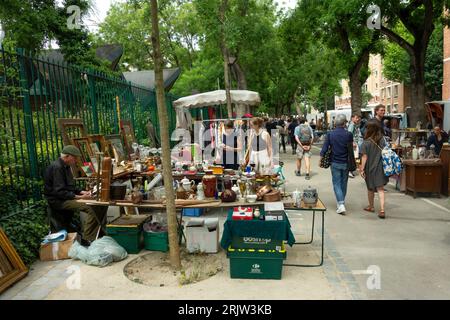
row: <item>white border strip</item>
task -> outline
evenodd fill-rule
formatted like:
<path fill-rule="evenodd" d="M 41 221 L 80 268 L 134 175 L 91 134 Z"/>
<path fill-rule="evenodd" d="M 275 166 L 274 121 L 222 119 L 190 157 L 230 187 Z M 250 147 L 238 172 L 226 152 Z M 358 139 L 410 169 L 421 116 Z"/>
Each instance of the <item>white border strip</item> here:
<path fill-rule="evenodd" d="M 432 201 L 427 199 L 421 198 L 421 200 L 438 208 L 448 213 L 450 213 L 450 210 L 440 205 L 435 203 Z"/>

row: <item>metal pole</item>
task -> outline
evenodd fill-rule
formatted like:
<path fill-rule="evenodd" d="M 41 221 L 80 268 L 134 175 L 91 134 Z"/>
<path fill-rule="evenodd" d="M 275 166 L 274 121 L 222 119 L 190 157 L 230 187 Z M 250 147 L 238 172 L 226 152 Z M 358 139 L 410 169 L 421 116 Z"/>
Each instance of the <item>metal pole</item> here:
<path fill-rule="evenodd" d="M 38 178 L 38 164 L 37 157 L 34 131 L 33 124 L 32 111 L 31 107 L 30 100 L 29 90 L 27 82 L 27 74 L 25 66 L 25 62 L 24 49 L 17 49 L 18 56 L 20 64 L 20 77 L 21 91 L 23 99 L 24 115 L 24 121 L 26 133 L 26 138 L 28 155 L 30 163 L 30 174 L 32 179 Z M 34 184 L 33 189 L 33 193 L 37 200 L 41 197 L 38 189 Z"/>

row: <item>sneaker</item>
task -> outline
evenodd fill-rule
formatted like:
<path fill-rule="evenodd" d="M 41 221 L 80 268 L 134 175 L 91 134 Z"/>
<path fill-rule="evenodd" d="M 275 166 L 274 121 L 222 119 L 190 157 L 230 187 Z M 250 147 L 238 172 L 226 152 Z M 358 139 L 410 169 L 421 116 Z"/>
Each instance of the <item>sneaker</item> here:
<path fill-rule="evenodd" d="M 299 171 L 295 171 L 296 176 L 301 176 L 301 172 Z"/>
<path fill-rule="evenodd" d="M 310 180 L 311 178 L 309 174 L 306 174 L 305 178 L 306 180 Z"/>
<path fill-rule="evenodd" d="M 353 172 L 349 172 L 349 177 L 351 178 L 355 178 L 355 174 L 354 176 Z"/>
<path fill-rule="evenodd" d="M 340 205 L 339 205 L 336 212 L 341 215 L 345 215 L 346 209 L 344 205 L 342 204 Z"/>

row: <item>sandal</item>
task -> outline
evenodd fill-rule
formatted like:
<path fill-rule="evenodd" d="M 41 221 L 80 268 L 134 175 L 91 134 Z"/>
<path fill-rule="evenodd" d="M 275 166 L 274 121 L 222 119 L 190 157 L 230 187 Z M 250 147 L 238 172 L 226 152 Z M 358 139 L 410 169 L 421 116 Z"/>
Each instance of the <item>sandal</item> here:
<path fill-rule="evenodd" d="M 378 215 L 379 218 L 381 219 L 385 219 L 385 211 L 380 211 Z"/>
<path fill-rule="evenodd" d="M 368 212 L 375 212 L 375 209 L 372 207 L 369 206 L 363 209 L 364 210 Z"/>

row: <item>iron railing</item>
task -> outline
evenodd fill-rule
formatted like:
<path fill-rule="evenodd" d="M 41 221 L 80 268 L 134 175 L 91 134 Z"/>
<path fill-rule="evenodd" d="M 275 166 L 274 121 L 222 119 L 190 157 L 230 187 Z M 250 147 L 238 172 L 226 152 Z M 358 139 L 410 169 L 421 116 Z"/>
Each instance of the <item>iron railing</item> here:
<path fill-rule="evenodd" d="M 0 49 L 0 189 L 1 194 L 0 217 L 6 212 L 26 208 L 41 199 L 42 175 L 45 168 L 49 163 L 58 157 L 63 146 L 62 138 L 57 126 L 57 118 L 81 118 L 89 134 L 119 134 L 119 120 L 130 120 L 135 130 L 135 136 L 139 142 L 144 142 L 148 137 L 146 126 L 149 121 L 153 124 L 159 138 L 159 128 L 155 92 L 128 82 L 122 78 L 110 76 L 93 70 L 89 70 L 49 59 L 30 56 L 19 50 L 13 53 Z M 175 97 L 167 93 L 166 98 L 171 131 L 175 130 L 176 114 L 172 106 Z M 120 106 L 120 112 L 117 111 L 117 99 Z"/>

